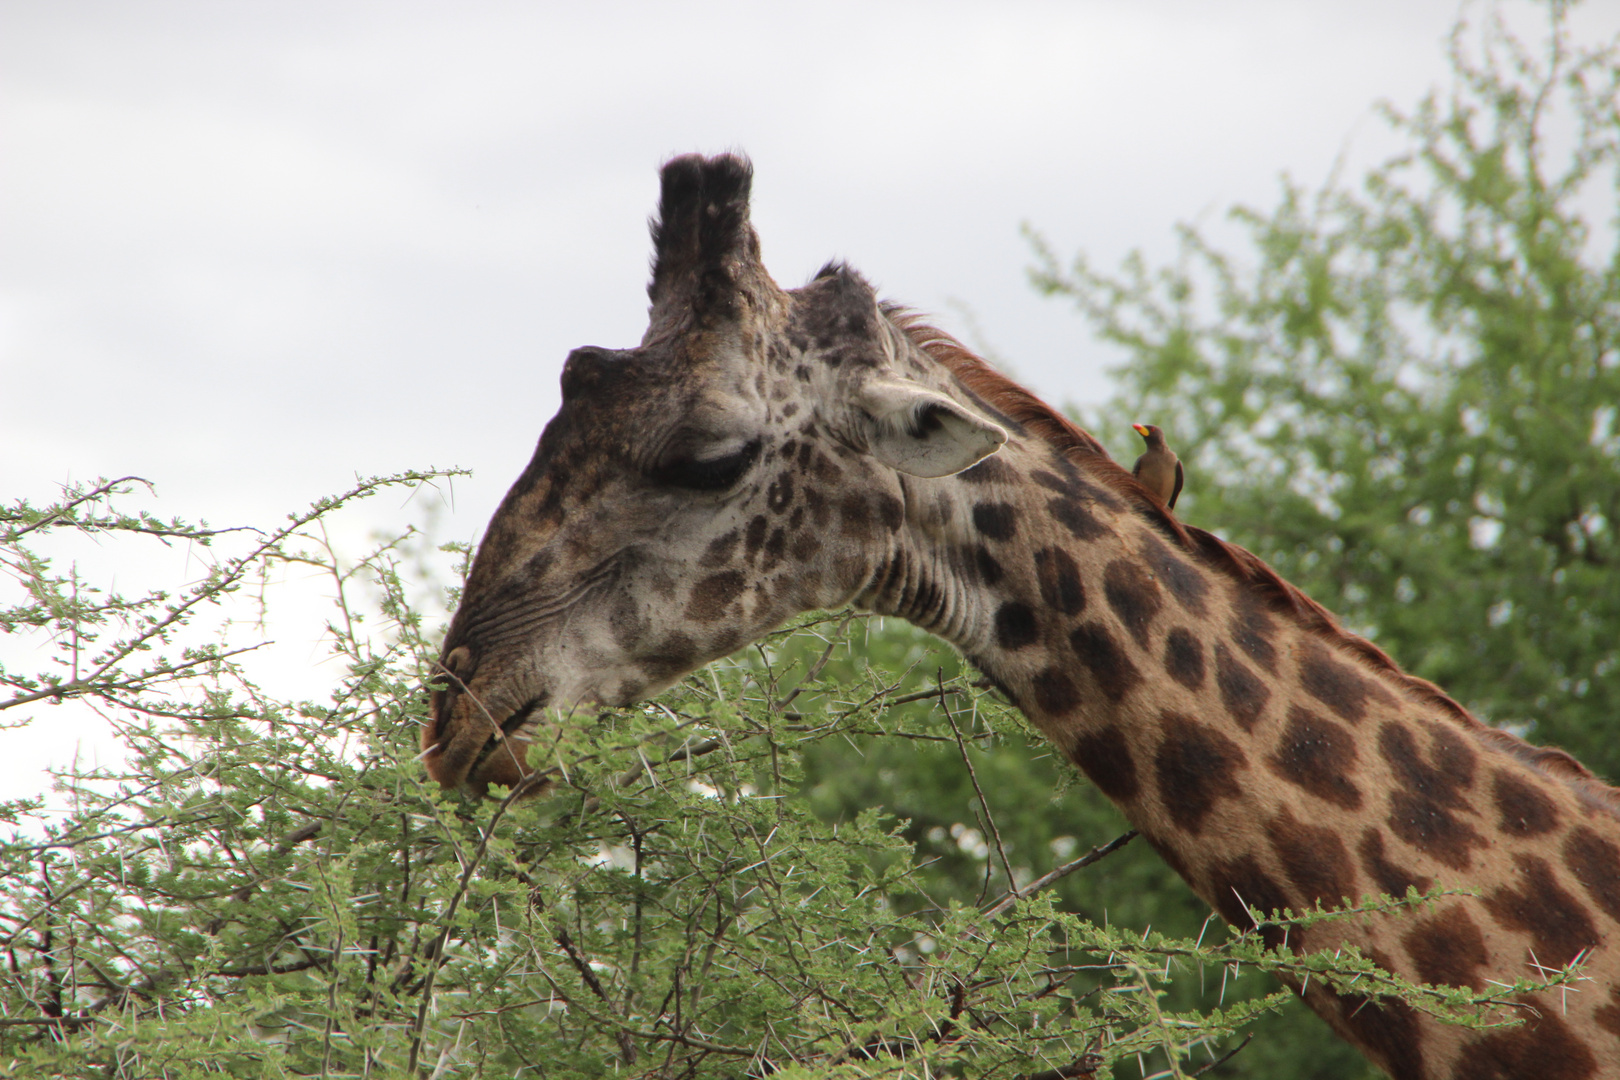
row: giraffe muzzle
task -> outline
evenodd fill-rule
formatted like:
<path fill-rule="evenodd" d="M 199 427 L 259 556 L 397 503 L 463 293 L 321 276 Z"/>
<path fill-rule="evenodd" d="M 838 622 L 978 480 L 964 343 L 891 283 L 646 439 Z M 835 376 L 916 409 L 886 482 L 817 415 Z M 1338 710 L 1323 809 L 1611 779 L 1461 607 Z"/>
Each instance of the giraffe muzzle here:
<path fill-rule="evenodd" d="M 435 696 L 431 726 L 423 756 L 429 775 L 442 786 L 482 796 L 491 784 L 515 786 L 532 772 L 525 758 L 535 732 L 535 719 L 547 703 L 548 695 L 535 695 L 501 718 L 487 708 L 474 691 Z M 541 792 L 547 784 L 534 784 L 531 794 Z"/>

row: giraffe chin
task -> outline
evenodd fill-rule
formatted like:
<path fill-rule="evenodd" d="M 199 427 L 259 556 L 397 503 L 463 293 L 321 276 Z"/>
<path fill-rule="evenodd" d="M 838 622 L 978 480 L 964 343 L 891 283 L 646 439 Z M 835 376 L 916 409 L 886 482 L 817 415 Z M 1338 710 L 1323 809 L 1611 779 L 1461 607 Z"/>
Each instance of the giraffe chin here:
<path fill-rule="evenodd" d="M 478 760 L 459 786 L 464 792 L 479 798 L 486 797 L 492 784 L 519 791 L 520 799 L 547 793 L 553 784 L 549 778 L 533 776 L 534 771 L 527 763 L 528 740 L 509 736 L 501 740 L 491 739 Z"/>

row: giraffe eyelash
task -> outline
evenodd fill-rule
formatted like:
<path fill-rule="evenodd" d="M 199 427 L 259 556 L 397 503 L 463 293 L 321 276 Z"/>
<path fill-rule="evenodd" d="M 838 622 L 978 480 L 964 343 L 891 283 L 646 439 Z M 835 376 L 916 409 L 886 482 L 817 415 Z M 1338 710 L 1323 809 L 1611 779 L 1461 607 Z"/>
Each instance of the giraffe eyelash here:
<path fill-rule="evenodd" d="M 690 490 L 710 492 L 729 489 L 737 483 L 758 458 L 763 441 L 757 437 L 735 451 L 716 458 L 706 459 L 679 457 L 660 465 L 655 471 L 653 477 L 657 481 Z"/>

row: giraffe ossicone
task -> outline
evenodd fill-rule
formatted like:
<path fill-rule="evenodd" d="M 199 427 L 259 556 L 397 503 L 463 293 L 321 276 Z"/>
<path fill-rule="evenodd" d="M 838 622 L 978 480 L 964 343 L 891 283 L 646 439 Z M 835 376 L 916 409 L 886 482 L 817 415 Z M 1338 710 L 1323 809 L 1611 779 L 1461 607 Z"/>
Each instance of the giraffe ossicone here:
<path fill-rule="evenodd" d="M 1286 947 L 1309 951 L 1349 944 L 1410 980 L 1480 989 L 1583 959 L 1582 991 L 1530 1001 L 1524 1025 L 1475 1031 L 1443 1025 L 1404 1005 L 1337 995 L 1313 981 L 1303 997 L 1343 1036 L 1396 1078 L 1509 1077 L 1573 1080 L 1620 1077 L 1620 797 L 1567 756 L 1486 727 L 1429 683 L 1408 675 L 1247 552 L 1179 522 L 1090 436 L 946 337 L 878 299 L 858 273 L 835 263 L 799 289 L 781 290 L 766 273 L 747 213 L 752 169 L 739 157 L 675 158 L 663 169 L 648 331 L 635 349 L 576 349 L 562 371 L 563 404 L 486 530 L 444 645 L 444 679 L 422 739 L 428 771 L 443 784 L 477 789 L 524 780 L 527 750 L 550 708 L 637 702 L 807 610 L 853 604 L 903 618 L 954 643 L 1119 807 L 1180 876 L 1233 925 L 1252 929 L 1250 914 L 1444 885 L 1471 891 L 1408 912 L 1296 929 Z"/>

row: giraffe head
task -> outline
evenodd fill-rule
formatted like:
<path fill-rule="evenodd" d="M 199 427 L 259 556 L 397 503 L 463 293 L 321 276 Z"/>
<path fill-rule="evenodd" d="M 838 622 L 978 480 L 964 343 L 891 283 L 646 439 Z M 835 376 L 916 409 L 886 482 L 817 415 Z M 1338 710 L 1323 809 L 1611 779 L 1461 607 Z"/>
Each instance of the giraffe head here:
<path fill-rule="evenodd" d="M 447 786 L 513 784 L 528 772 L 526 752 L 549 709 L 639 701 L 805 610 L 843 604 L 860 593 L 886 558 L 903 523 L 902 478 L 950 476 L 994 452 L 1006 438 L 1003 429 L 962 389 L 949 387 L 856 273 L 832 265 L 801 289 L 783 291 L 767 275 L 747 212 L 752 169 L 742 158 L 675 158 L 662 171 L 648 331 L 633 350 L 579 348 L 568 357 L 561 376 L 562 405 L 487 529 L 447 636 L 423 743 L 430 774 Z"/>

